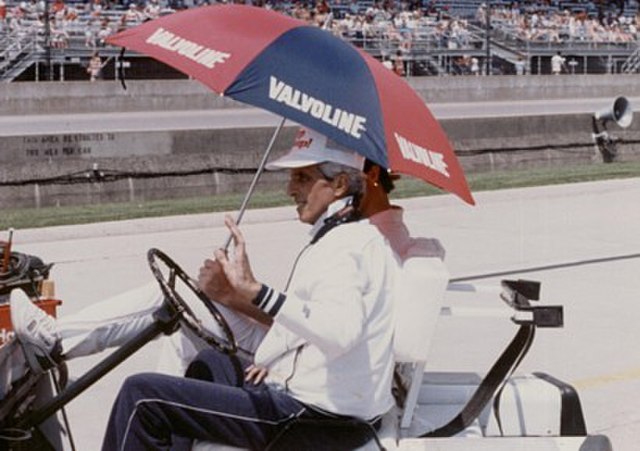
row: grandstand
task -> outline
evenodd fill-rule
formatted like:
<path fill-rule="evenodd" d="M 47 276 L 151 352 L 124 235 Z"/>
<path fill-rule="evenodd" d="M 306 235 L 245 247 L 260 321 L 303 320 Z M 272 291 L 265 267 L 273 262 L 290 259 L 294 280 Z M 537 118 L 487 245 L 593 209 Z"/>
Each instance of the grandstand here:
<path fill-rule="evenodd" d="M 531 1 L 433 0 L 412 1 L 332 0 L 300 1 L 254 0 L 253 4 L 280 11 L 328 30 L 382 60 L 390 60 L 397 73 L 409 76 L 507 74 L 525 73 L 538 74 L 551 73 L 551 57 L 560 52 L 564 58 L 563 73 L 636 73 L 640 68 L 640 52 L 638 48 L 638 26 L 640 19 L 637 0 L 598 1 L 562 0 Z M 64 80 L 89 80 L 87 69 L 92 55 L 99 51 L 103 67 L 102 78 L 115 79 L 117 64 L 123 63 L 127 78 L 141 79 L 185 77 L 170 68 L 142 56 L 127 52 L 122 62 L 118 60 L 119 49 L 104 47 L 104 39 L 111 34 L 143 22 L 184 8 L 197 6 L 203 0 L 142 0 L 138 3 L 110 3 L 106 0 L 32 0 L 26 1 L 0 0 L 0 78 L 4 81 Z"/>

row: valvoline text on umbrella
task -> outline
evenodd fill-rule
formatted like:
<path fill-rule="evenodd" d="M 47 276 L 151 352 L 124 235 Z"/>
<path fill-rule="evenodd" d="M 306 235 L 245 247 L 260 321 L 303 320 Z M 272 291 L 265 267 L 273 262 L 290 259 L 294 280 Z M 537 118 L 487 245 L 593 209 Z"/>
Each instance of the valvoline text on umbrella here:
<path fill-rule="evenodd" d="M 426 149 L 412 142 L 396 133 L 393 134 L 401 151 L 402 156 L 406 159 L 423 165 L 440 173 L 446 177 L 450 177 L 443 154 L 434 150 Z"/>
<path fill-rule="evenodd" d="M 271 75 L 270 79 L 269 98 L 298 110 L 335 127 L 340 130 L 358 139 L 362 137 L 362 133 L 366 131 L 365 124 L 367 120 L 365 117 L 337 108 L 291 86 Z"/>
<path fill-rule="evenodd" d="M 192 41 L 188 40 L 162 28 L 158 28 L 153 34 L 146 39 L 146 44 L 155 45 L 171 52 L 174 52 L 202 65 L 210 69 L 214 68 L 216 64 L 225 62 L 232 54 L 205 47 Z"/>

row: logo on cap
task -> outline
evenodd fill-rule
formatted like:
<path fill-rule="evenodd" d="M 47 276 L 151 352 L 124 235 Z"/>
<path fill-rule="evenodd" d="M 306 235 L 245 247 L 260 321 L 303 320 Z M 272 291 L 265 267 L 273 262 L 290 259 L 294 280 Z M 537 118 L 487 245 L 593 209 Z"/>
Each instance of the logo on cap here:
<path fill-rule="evenodd" d="M 301 128 L 298 132 L 293 145 L 293 148 L 300 150 L 306 149 L 310 148 L 313 141 L 313 138 L 307 136 L 307 132 L 305 128 Z"/>

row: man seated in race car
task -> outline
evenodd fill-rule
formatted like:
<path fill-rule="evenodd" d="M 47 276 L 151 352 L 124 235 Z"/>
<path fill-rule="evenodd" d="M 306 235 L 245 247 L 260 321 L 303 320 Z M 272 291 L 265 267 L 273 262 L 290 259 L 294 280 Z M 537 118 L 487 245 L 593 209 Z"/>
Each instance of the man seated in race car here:
<path fill-rule="evenodd" d="M 364 193 L 364 158 L 351 151 L 326 147 L 326 137 L 310 131 L 303 131 L 289 154 L 271 164 L 270 168 L 289 168 L 288 194 L 295 200 L 300 221 L 313 225 L 311 243 L 303 249 L 294 266 L 289 286 L 281 292 L 258 281 L 252 274 L 242 233 L 229 217 L 225 223 L 234 237 L 235 249 L 231 257 L 220 250 L 216 252 L 216 259 L 207 261 L 200 274 L 201 285 L 211 298 L 270 327 L 256 352 L 254 362 L 238 362 L 236 358 L 212 351 L 198 360 L 209 360 L 213 373 L 207 381 L 149 373 L 132 376 L 125 381 L 112 411 L 102 449 L 170 449 L 177 435 L 262 450 L 276 435 L 286 421 L 294 417 L 313 418 L 350 416 L 373 422 L 393 405 L 390 389 L 393 371 L 392 341 L 393 329 L 392 279 L 394 272 L 394 258 L 384 238 L 375 227 L 360 219 L 359 203 Z M 245 384 L 238 366 L 254 363 L 268 372 L 263 382 Z"/>

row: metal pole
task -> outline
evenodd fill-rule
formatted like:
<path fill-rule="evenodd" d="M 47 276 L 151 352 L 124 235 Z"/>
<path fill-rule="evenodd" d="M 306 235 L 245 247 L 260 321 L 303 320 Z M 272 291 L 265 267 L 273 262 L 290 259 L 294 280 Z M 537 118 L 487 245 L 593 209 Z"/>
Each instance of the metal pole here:
<path fill-rule="evenodd" d="M 251 183 L 241 205 L 235 221 L 237 225 L 240 224 L 249 201 L 254 191 L 258 181 L 265 168 L 268 159 L 276 140 L 287 119 L 283 117 L 276 129 L 265 151 Z M 226 252 L 231 242 L 233 237 L 230 233 L 223 248 Z"/>
<path fill-rule="evenodd" d="M 50 14 L 50 5 L 49 0 L 45 0 L 44 18 L 45 32 L 44 40 L 45 52 L 46 63 L 48 76 L 47 77 L 48 81 L 53 81 L 54 77 L 52 64 L 51 47 L 51 37 Z"/>
<path fill-rule="evenodd" d="M 77 380 L 68 386 L 62 393 L 46 402 L 40 407 L 36 409 L 18 421 L 17 427 L 27 427 L 37 426 L 79 395 L 143 346 L 166 330 L 167 326 L 164 322 L 157 319 L 142 330 L 130 340 L 106 357 Z M 171 321 L 177 321 L 177 317 Z"/>
<path fill-rule="evenodd" d="M 485 75 L 491 75 L 491 59 L 490 40 L 491 18 L 491 2 L 487 1 L 486 4 L 485 18 L 486 20 L 486 54 Z"/>

